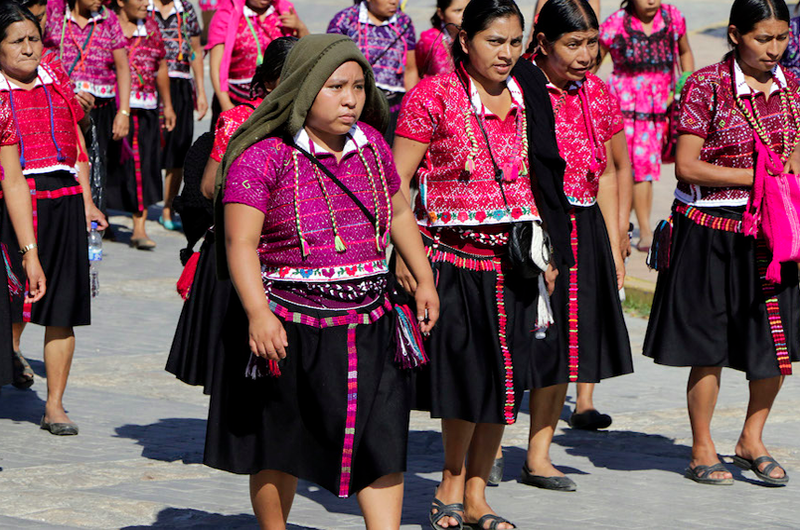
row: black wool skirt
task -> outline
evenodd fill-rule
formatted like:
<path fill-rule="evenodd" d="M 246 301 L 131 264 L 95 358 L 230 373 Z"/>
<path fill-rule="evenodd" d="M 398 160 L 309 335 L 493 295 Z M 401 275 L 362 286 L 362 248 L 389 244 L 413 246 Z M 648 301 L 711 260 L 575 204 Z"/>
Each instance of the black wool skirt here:
<path fill-rule="evenodd" d="M 162 162 L 161 166 L 163 169 L 182 168 L 188 151 L 193 141 L 194 123 L 194 90 L 192 80 L 170 77 L 170 90 L 173 107 L 177 117 L 175 127 L 172 132 L 164 130 L 164 147 L 162 153 Z"/>
<path fill-rule="evenodd" d="M 514 424 L 531 369 L 532 352 L 542 346 L 535 337 L 533 329 L 536 321 L 536 304 L 538 292 L 536 280 L 520 281 L 510 274 L 507 260 L 501 256 L 489 257 L 470 254 L 440 242 L 436 251 L 432 247 L 435 241 L 423 233 L 423 240 L 433 267 L 440 301 L 440 317 L 424 346 L 431 362 L 414 376 L 414 405 L 417 409 L 430 411 L 433 418 L 458 419 L 475 423 Z"/>
<path fill-rule="evenodd" d="M 109 147 L 113 140 L 113 122 L 117 112 L 116 102 L 115 98 L 95 98 L 95 106 L 91 111 L 90 115 L 97 132 L 97 140 L 100 148 L 99 152 L 105 154 L 109 153 Z"/>
<path fill-rule="evenodd" d="M 126 142 L 115 142 L 112 146 L 109 156 L 112 168 L 109 172 L 106 190 L 108 208 L 134 213 L 143 211 L 163 198 L 161 166 L 160 126 L 158 110 L 131 109 L 130 128 Z"/>
<path fill-rule="evenodd" d="M 11 311 L 8 288 L 8 281 L 5 266 L 0 265 L 0 386 L 13 383 L 13 345 L 11 325 Z M 7 252 L 7 248 L 3 251 Z"/>
<path fill-rule="evenodd" d="M 14 296 L 11 305 L 11 317 L 13 322 L 31 322 L 45 326 L 71 327 L 90 324 L 91 297 L 89 279 L 88 244 L 83 197 L 77 188 L 78 184 L 74 176 L 65 170 L 32 176 L 36 186 L 35 223 L 39 257 L 46 279 L 46 293 L 42 299 L 31 306 L 24 304 L 23 296 Z M 24 284 L 25 278 L 18 242 L 6 208 L 3 202 L 2 229 L 1 241 L 7 246 L 12 271 Z M 49 192 L 55 195 L 66 193 L 75 193 L 55 198 L 44 198 Z"/>
<path fill-rule="evenodd" d="M 216 276 L 216 254 L 214 250 L 214 234 L 209 230 L 201 247 L 191 291 L 183 307 L 172 344 L 166 366 L 166 370 L 174 375 L 181 381 L 190 385 L 204 387 L 204 393 L 209 394 L 212 387 L 213 375 L 217 365 L 217 359 L 224 357 L 222 335 L 224 317 L 230 310 L 241 314 L 241 309 L 229 309 L 230 305 L 241 305 L 229 280 L 218 280 Z"/>
<path fill-rule="evenodd" d="M 551 300 L 554 318 L 558 326 L 560 351 L 558 355 L 546 357 L 537 356 L 531 364 L 538 370 L 532 372 L 532 389 L 571 382 L 595 383 L 608 378 L 633 373 L 633 367 L 630 342 L 619 298 L 614 261 L 607 231 L 599 205 L 588 207 L 575 207 L 572 211 L 574 216 L 572 239 L 573 253 L 577 253 L 576 268 L 561 268 Z M 556 344 L 549 330 L 548 337 L 544 342 L 551 346 Z M 576 297 L 569 298 L 571 293 L 577 293 Z"/>
<path fill-rule="evenodd" d="M 281 375 L 254 380 L 244 377 L 249 358 L 247 319 L 241 307 L 227 313 L 224 325 L 224 360 L 215 374 L 211 395 L 204 461 L 206 465 L 235 473 L 254 474 L 264 470 L 277 470 L 314 483 L 342 497 L 356 493 L 382 476 L 405 471 L 410 403 L 408 393 L 409 373 L 395 365 L 395 320 L 390 311 L 370 324 L 353 326 L 343 325 L 321 328 L 281 318 L 288 337 L 288 355 L 280 364 Z M 342 311 L 320 311 L 297 307 L 281 301 L 282 305 L 294 313 L 317 319 L 347 313 Z M 381 299 L 374 307 L 384 305 Z"/>
<path fill-rule="evenodd" d="M 659 272 L 653 305 L 644 344 L 644 354 L 660 364 L 675 366 L 729 367 L 746 373 L 748 381 L 781 376 L 775 344 L 769 322 L 769 311 L 773 310 L 780 320 L 790 363 L 800 360 L 800 299 L 797 264 L 785 262 L 782 267 L 782 285 L 772 285 L 777 306 L 772 301 L 768 306 L 758 262 L 769 255 L 757 240 L 742 234 L 705 227 L 678 213 L 674 213 L 669 268 Z M 742 216 L 743 208 L 701 208 L 702 212 L 718 217 L 739 220 Z"/>

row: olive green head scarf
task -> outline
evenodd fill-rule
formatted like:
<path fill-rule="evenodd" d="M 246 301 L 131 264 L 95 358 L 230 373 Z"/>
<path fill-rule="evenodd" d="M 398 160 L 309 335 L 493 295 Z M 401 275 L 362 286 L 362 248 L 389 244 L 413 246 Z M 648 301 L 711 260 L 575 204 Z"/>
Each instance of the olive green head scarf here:
<path fill-rule="evenodd" d="M 231 139 L 217 174 L 215 190 L 215 212 L 217 263 L 218 277 L 228 278 L 225 245 L 222 194 L 223 185 L 232 164 L 246 149 L 267 137 L 284 134 L 290 138 L 303 128 L 309 109 L 327 80 L 339 66 L 349 61 L 355 61 L 361 65 L 365 75 L 366 103 L 360 119 L 381 131 L 385 130 L 389 120 L 389 108 L 385 96 L 377 87 L 371 67 L 351 38 L 337 34 L 308 35 L 299 40 L 288 56 L 281 72 L 279 85 L 268 95 L 245 123 L 240 126 Z"/>

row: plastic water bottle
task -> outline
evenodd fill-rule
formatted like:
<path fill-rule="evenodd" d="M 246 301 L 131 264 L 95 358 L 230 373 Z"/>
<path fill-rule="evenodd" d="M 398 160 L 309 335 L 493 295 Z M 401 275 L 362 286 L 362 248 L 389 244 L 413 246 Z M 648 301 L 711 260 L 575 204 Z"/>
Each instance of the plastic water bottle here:
<path fill-rule="evenodd" d="M 88 249 L 90 268 L 90 283 L 91 295 L 94 299 L 100 292 L 99 284 L 98 271 L 99 262 L 102 261 L 103 254 L 101 234 L 97 231 L 97 223 L 93 221 L 91 225 L 91 230 L 88 239 Z"/>

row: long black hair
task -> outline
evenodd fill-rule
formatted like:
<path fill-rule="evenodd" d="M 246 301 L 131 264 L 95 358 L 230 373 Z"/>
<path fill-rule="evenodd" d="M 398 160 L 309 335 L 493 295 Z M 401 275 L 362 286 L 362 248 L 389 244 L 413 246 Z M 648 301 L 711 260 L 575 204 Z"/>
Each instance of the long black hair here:
<path fill-rule="evenodd" d="M 26 7 L 14 2 L 0 2 L 0 42 L 4 41 L 7 35 L 7 31 L 8 27 L 17 22 L 28 20 L 34 24 L 40 37 L 42 36 L 40 25 L 34 16 Z"/>
<path fill-rule="evenodd" d="M 464 11 L 461 30 L 465 32 L 468 41 L 472 40 L 476 34 L 488 28 L 495 19 L 516 16 L 519 20 L 521 26 L 524 32 L 524 16 L 514 0 L 476 0 L 468 3 Z M 468 62 L 468 56 L 461 46 L 460 39 L 456 38 L 453 42 L 452 53 L 455 65 Z"/>
<path fill-rule="evenodd" d="M 33 6 L 47 6 L 47 0 L 10 0 L 13 2 L 26 8 L 29 8 Z"/>
<path fill-rule="evenodd" d="M 271 41 L 264 52 L 264 60 L 256 69 L 252 79 L 250 93 L 251 97 L 259 96 L 264 97 L 268 91 L 267 84 L 273 84 L 277 82 L 280 77 L 281 71 L 288 55 L 299 39 L 292 36 L 284 36 Z"/>
<path fill-rule="evenodd" d="M 757 24 L 765 20 L 775 19 L 789 23 L 791 18 L 789 10 L 784 0 L 734 0 L 730 13 L 729 22 L 729 26 L 734 26 L 738 31 L 741 36 L 752 31 Z M 729 34 L 727 38 L 730 46 L 736 47 Z"/>
<path fill-rule="evenodd" d="M 437 10 L 441 10 L 443 12 L 451 6 L 453 0 L 437 0 L 436 3 Z M 436 11 L 434 13 L 430 20 L 433 27 L 438 29 L 443 23 L 442 19 Z"/>
<path fill-rule="evenodd" d="M 593 10 L 585 0 L 548 0 L 540 12 L 533 31 L 533 38 L 527 53 L 533 52 L 538 44 L 538 34 L 543 34 L 549 43 L 555 42 L 565 34 L 578 31 L 599 30 L 599 23 Z"/>

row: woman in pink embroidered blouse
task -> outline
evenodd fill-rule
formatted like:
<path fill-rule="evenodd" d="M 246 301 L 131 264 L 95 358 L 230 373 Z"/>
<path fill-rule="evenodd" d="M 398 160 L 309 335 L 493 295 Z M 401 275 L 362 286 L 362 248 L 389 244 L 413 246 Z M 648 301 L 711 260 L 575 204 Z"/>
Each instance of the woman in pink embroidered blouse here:
<path fill-rule="evenodd" d="M 145 227 L 147 208 L 162 199 L 161 154 L 159 111 L 159 97 L 163 103 L 166 131 L 173 131 L 177 119 L 172 105 L 165 45 L 158 26 L 154 19 L 148 16 L 148 0 L 115 0 L 115 7 L 126 39 L 132 80 L 132 88 L 130 98 L 130 133 L 117 147 L 120 159 L 110 176 L 107 188 L 108 208 L 130 212 L 134 220 L 130 243 L 132 247 L 143 250 L 152 250 L 157 245 L 147 235 Z"/>
<path fill-rule="evenodd" d="M 743 428 L 734 448 L 733 464 L 754 472 L 757 478 L 769 485 L 785 485 L 789 478 L 784 468 L 772 458 L 763 440 L 763 430 L 785 376 L 792 374 L 792 363 L 800 360 L 800 297 L 796 262 L 778 263 L 778 280 L 768 279 L 773 257 L 761 225 L 756 236 L 746 234 L 754 184 L 765 179 L 780 179 L 784 184 L 800 179 L 800 149 L 798 145 L 800 121 L 800 88 L 796 79 L 777 64 L 790 39 L 789 11 L 783 0 L 736 0 L 731 10 L 727 36 L 734 49 L 722 61 L 697 71 L 687 81 L 683 93 L 676 162 L 677 189 L 671 222 L 671 240 L 659 237 L 652 252 L 667 258 L 658 260 L 659 272 L 657 288 L 644 345 L 644 354 L 660 364 L 691 367 L 687 388 L 688 409 L 693 439 L 691 459 L 684 476 L 701 484 L 734 484 L 733 474 L 720 462 L 710 428 L 720 385 L 722 366 L 744 372 L 749 383 L 749 400 Z M 780 160 L 777 175 L 756 169 L 769 158 Z M 767 209 L 776 207 L 766 201 L 760 208 Z"/>
<path fill-rule="evenodd" d="M 215 94 L 212 104 L 212 131 L 220 112 L 228 110 L 241 103 L 251 100 L 250 83 L 256 68 L 264 60 L 264 52 L 271 41 L 281 36 L 294 36 L 301 37 L 308 34 L 308 29 L 298 16 L 292 3 L 288 0 L 227 0 L 216 12 L 211 22 L 206 48 L 209 52 L 210 75 Z"/>
<path fill-rule="evenodd" d="M 413 178 L 420 188 L 414 208 L 432 266 L 436 271 L 444 318 L 426 343 L 431 359 L 430 372 L 420 376 L 418 403 L 442 421 L 445 456 L 443 475 L 430 510 L 430 523 L 436 527 L 457 526 L 463 521 L 485 528 L 514 528 L 513 524 L 493 513 L 485 498 L 486 481 L 505 426 L 515 422 L 531 356 L 539 344 L 534 337 L 537 282 L 524 283 L 508 271 L 506 248 L 512 222 L 538 222 L 540 218 L 532 190 L 529 169 L 528 120 L 522 91 L 510 72 L 522 52 L 524 19 L 516 4 L 509 0 L 468 3 L 454 52 L 455 73 L 423 79 L 405 98 L 399 119 L 394 151 L 406 194 Z M 412 293 L 415 286 L 399 257 L 396 270 L 401 284 Z M 470 447 L 469 462 L 464 461 Z"/>
<path fill-rule="evenodd" d="M 420 78 L 452 73 L 454 68 L 451 50 L 453 40 L 457 34 L 462 22 L 463 12 L 469 0 L 437 0 L 437 9 L 431 20 L 432 28 L 422 32 L 415 48 L 416 62 Z"/>
<path fill-rule="evenodd" d="M 676 84 L 676 69 L 680 68 L 687 76 L 694 68 L 694 60 L 686 32 L 686 24 L 682 13 L 674 6 L 651 0 L 624 0 L 620 9 L 602 23 L 600 36 L 601 54 L 610 53 L 614 64 L 614 70 L 608 80 L 610 90 L 619 100 L 625 122 L 625 129 L 635 182 L 633 201 L 639 227 L 640 237 L 637 247 L 644 252 L 648 250 L 652 240 L 650 217 L 652 206 L 652 182 L 659 179 L 661 169 L 663 140 L 669 126 L 667 112 Z"/>
<path fill-rule="evenodd" d="M 11 300 L 15 352 L 19 350 L 19 340 L 27 321 L 45 326 L 44 356 L 48 372 L 48 398 L 40 427 L 55 435 L 78 435 L 78 427 L 68 419 L 62 403 L 75 346 L 73 327 L 90 324 L 90 299 L 87 240 L 86 233 L 95 222 L 102 229 L 108 224 L 92 202 L 89 187 L 88 166 L 83 136 L 78 125 L 83 111 L 63 70 L 40 62 L 43 48 L 40 27 L 30 12 L 12 3 L 2 5 L 0 19 L 10 23 L 0 31 L 0 115 L 12 115 L 19 142 L 19 164 L 27 181 L 34 218 L 33 231 L 42 265 L 50 280 L 46 296 L 39 301 L 32 301 L 20 290 Z M 7 265 L 21 281 L 28 272 L 23 256 L 31 247 L 20 248 L 7 217 L 2 224 L 2 238 Z"/>
<path fill-rule="evenodd" d="M 368 62 L 348 37 L 325 34 L 302 38 L 288 57 L 281 83 L 238 131 L 223 160 L 221 181 L 228 269 L 247 316 L 235 313 L 225 334 L 236 349 L 226 349 L 225 363 L 211 399 L 205 461 L 209 466 L 250 475 L 253 507 L 262 528 L 284 528 L 299 478 L 312 481 L 342 498 L 357 495 L 367 528 L 400 527 L 409 414 L 408 375 L 395 362 L 411 359 L 396 348 L 411 328 L 394 317 L 388 295 L 386 252 L 389 233 L 419 282 L 416 315 L 401 309 L 404 316 L 421 322 L 418 329 L 426 334 L 438 319 L 438 300 L 431 270 L 409 206 L 404 197 L 389 147 L 376 129 L 358 120 L 362 115 L 385 128 L 389 109 L 377 88 Z"/>
<path fill-rule="evenodd" d="M 523 478 L 526 484 L 551 490 L 574 491 L 577 485 L 553 466 L 549 456 L 549 448 L 569 382 L 579 383 L 579 392 L 593 391 L 591 385 L 604 379 L 633 372 L 630 345 L 618 295 L 625 274 L 620 245 L 617 179 L 611 159 L 611 142 L 613 135 L 621 130 L 621 117 L 617 104 L 602 81 L 591 73 L 598 52 L 598 23 L 593 10 L 584 0 L 548 0 L 540 12 L 533 36 L 537 49 L 535 60 L 548 79 L 548 88 L 555 115 L 555 130 L 560 152 L 566 163 L 563 186 L 566 197 L 572 207 L 570 214 L 572 221 L 571 243 L 574 265 L 559 271 L 565 281 L 558 285 L 553 295 L 554 317 L 561 333 L 561 357 L 563 361 L 551 387 L 534 389 L 531 394 L 531 435 Z M 548 411 L 536 406 L 537 400 L 547 400 L 554 408 Z M 579 413 L 603 416 L 593 408 Z"/>

